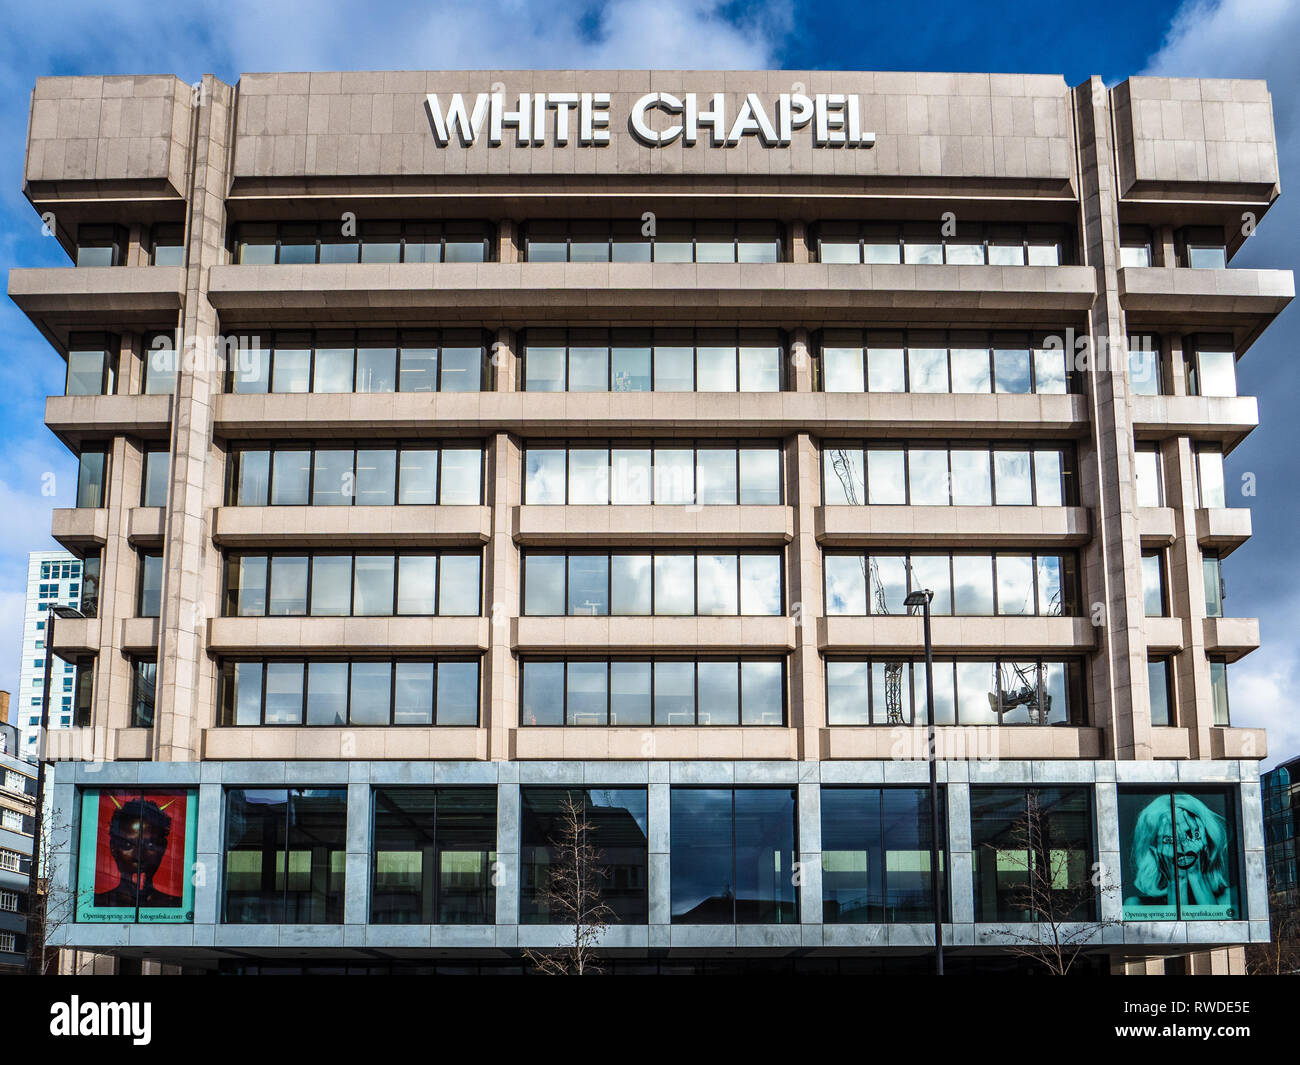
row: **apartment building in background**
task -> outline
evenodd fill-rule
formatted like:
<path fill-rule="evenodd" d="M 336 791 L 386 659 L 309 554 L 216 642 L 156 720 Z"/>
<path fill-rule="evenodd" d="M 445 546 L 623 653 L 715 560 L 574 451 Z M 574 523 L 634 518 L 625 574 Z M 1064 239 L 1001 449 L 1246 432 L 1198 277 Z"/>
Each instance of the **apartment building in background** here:
<path fill-rule="evenodd" d="M 33 849 L 36 784 L 36 766 L 13 753 L 18 749 L 18 728 L 9 722 L 10 692 L 0 692 L 0 974 L 16 974 L 23 971 L 27 950 L 28 876 Z"/>
<path fill-rule="evenodd" d="M 97 583 L 94 567 L 99 563 L 95 554 L 83 561 L 68 551 L 39 551 L 29 553 L 27 588 L 18 690 L 11 708 L 15 723 L 20 731 L 19 741 L 22 757 L 35 761 L 42 710 L 48 608 L 52 605 L 69 606 L 93 614 Z M 84 706 L 91 693 L 91 673 L 75 660 L 68 661 L 56 656 L 51 676 L 50 728 L 71 728 L 79 698 Z"/>
<path fill-rule="evenodd" d="M 8 292 L 68 365 L 66 394 L 48 398 L 45 422 L 80 459 L 77 507 L 54 512 L 54 538 L 99 571 L 96 614 L 57 624 L 56 648 L 89 679 L 69 731 L 55 736 L 54 803 L 75 812 L 56 842 L 54 879 L 77 896 L 55 945 L 197 972 L 519 972 L 522 949 L 566 943 L 545 896 L 564 799 L 579 796 L 608 865 L 605 963 L 616 972 L 928 972 L 934 886 L 942 882 L 948 971 L 1014 971 L 1008 946 L 1068 904 L 1095 972 L 1241 971 L 1243 945 L 1269 937 L 1259 767 L 1265 735 L 1232 722 L 1231 664 L 1259 645 L 1257 620 L 1224 615 L 1222 574 L 1251 533 L 1250 509 L 1223 462 L 1258 422 L 1256 399 L 1237 394 L 1236 364 L 1294 295 L 1290 272 L 1234 268 L 1231 260 L 1280 192 L 1270 96 L 1263 82 L 1142 78 L 1068 86 L 1060 76 L 849 72 L 482 72 L 268 73 L 188 84 L 170 76 L 41 78 L 33 93 L 23 190 L 68 254 L 68 267 L 11 270 Z M 932 701 L 938 730 L 939 866 L 933 865 L 925 722 Z M 927 692 L 922 620 L 906 600 L 932 591 L 933 689 Z M 1059 871 L 1047 896 L 1026 899 L 1025 870 L 1044 860 Z"/>

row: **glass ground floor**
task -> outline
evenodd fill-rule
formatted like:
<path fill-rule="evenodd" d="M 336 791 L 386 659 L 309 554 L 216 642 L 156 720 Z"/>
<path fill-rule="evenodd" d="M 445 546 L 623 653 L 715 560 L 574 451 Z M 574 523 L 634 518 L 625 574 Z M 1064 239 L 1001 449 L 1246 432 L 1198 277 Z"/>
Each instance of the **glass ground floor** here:
<path fill-rule="evenodd" d="M 1090 963 L 1105 968 L 1116 958 L 1171 955 L 1265 940 L 1268 935 L 1258 772 L 1254 762 L 944 761 L 932 790 L 927 762 L 261 762 L 61 764 L 56 768 L 54 884 L 69 912 L 50 944 L 224 972 L 292 969 L 509 972 L 523 969 L 522 950 L 560 947 L 571 939 L 563 887 L 575 830 L 590 848 L 589 867 L 609 919 L 599 944 L 611 972 L 728 971 L 812 972 L 927 971 L 937 906 L 953 966 L 1017 965 L 1010 948 L 1062 928 L 1085 943 Z"/>

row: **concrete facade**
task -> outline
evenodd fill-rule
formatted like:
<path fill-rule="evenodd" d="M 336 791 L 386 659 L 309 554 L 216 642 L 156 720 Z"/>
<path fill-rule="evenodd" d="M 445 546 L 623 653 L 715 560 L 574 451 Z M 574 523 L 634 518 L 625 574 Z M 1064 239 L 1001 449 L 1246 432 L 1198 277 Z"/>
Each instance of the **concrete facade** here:
<path fill-rule="evenodd" d="M 979 759 L 945 758 L 954 948 L 995 953 L 1006 941 L 973 921 L 968 787 L 1079 783 L 1091 789 L 1097 861 L 1120 864 L 1116 790 L 1127 783 L 1225 783 L 1236 797 L 1245 918 L 1232 921 L 1122 922 L 1117 900 L 1103 901 L 1096 951 L 1118 966 L 1267 938 L 1257 763 L 1266 753 L 1263 731 L 1232 726 L 1222 707 L 1221 668 L 1259 645 L 1257 621 L 1209 616 L 1202 553 L 1226 556 L 1251 534 L 1245 499 L 1211 491 L 1203 451 L 1229 452 L 1258 422 L 1256 401 L 1199 386 L 1198 337 L 1224 337 L 1238 359 L 1294 295 L 1290 272 L 1228 269 L 1246 213 L 1259 220 L 1279 192 L 1269 93 L 1262 82 L 1134 78 L 1108 91 L 1096 77 L 1074 88 L 1055 76 L 909 73 L 556 71 L 248 74 L 235 86 L 162 77 L 40 78 L 33 95 L 24 191 L 74 258 L 82 226 L 117 226 L 117 265 L 10 272 L 10 295 L 63 356 L 88 333 L 106 333 L 118 367 L 113 395 L 49 397 L 46 422 L 74 452 L 108 452 L 104 505 L 55 512 L 53 535 L 73 553 L 101 557 L 98 616 L 57 626 L 59 650 L 95 658 L 92 724 L 56 741 L 58 799 L 74 806 L 79 788 L 151 785 L 197 788 L 200 860 L 214 873 L 196 893 L 193 925 L 69 924 L 63 946 L 207 967 L 231 957 L 342 957 L 355 950 L 497 952 L 530 945 L 516 905 L 520 782 L 623 782 L 649 789 L 649 924 L 612 930 L 607 946 L 625 951 L 876 952 L 924 948 L 928 927 L 821 924 L 820 875 L 803 880 L 798 926 L 689 926 L 669 921 L 668 793 L 675 782 L 797 787 L 799 851 L 820 863 L 819 787 L 923 782 L 923 728 L 831 722 L 825 663 L 884 654 L 915 661 L 923 646 L 919 617 L 834 613 L 826 601 L 826 552 L 1057 552 L 1079 573 L 1071 610 L 934 618 L 936 657 L 1066 661 L 1082 683 L 1068 719 L 1049 726 L 980 725 Z M 497 787 L 502 882 L 495 926 L 386 927 L 367 924 L 371 784 L 450 782 Z M 523 725 L 520 663 L 543 657 L 653 655 L 760 656 L 784 662 L 784 722 L 725 727 Z M 347 915 L 337 927 L 222 924 L 223 788 L 277 784 L 348 788 Z M 477 725 L 316 726 L 222 722 L 222 665 L 239 659 L 410 658 L 424 653 L 479 661 Z M 779 616 L 526 616 L 520 604 L 530 551 L 777 549 L 784 601 Z M 225 565 L 232 553 L 409 550 L 480 550 L 481 616 L 229 617 Z M 784 337 L 779 392 L 541 392 L 525 389 L 528 330 L 552 327 L 779 329 Z M 481 329 L 491 343 L 481 391 L 237 394 L 213 338 L 330 329 Z M 761 505 L 545 505 L 527 501 L 527 448 L 625 441 L 662 446 L 754 441 L 780 447 L 781 502 Z M 1064 393 L 826 391 L 822 329 L 1089 336 L 1099 357 L 1075 361 Z M 240 448 L 475 443 L 484 451 L 479 505 L 235 505 L 230 484 Z M 843 445 L 890 441 L 921 447 L 1057 448 L 1069 457 L 1068 492 L 1037 505 L 839 505 L 824 496 L 823 468 Z M 545 220 L 643 225 L 645 219 L 775 224 L 777 262 L 530 262 L 529 226 Z M 782 94 L 852 98 L 874 147 L 818 146 L 811 125 L 770 146 L 757 136 L 650 147 L 628 125 L 636 101 L 649 93 L 720 95 L 729 123 L 750 97 L 775 108 Z M 265 223 L 343 226 L 351 221 L 485 222 L 484 262 L 239 262 L 238 235 Z M 819 236 L 848 222 L 937 227 L 1045 227 L 1064 235 L 1053 265 L 954 261 L 825 262 Z M 439 145 L 425 97 L 488 94 L 607 93 L 609 143 L 558 142 L 553 108 L 540 131 Z M 145 394 L 150 336 L 162 331 L 190 343 L 171 394 Z M 1131 336 L 1158 337 L 1163 384 L 1150 395 L 1121 364 Z M 139 506 L 147 453 L 171 453 L 165 506 Z M 136 616 L 141 558 L 162 553 L 159 616 Z M 1168 720 L 1152 720 L 1147 661 L 1167 658 L 1173 683 Z M 1218 233 L 1224 268 L 1190 269 L 1183 248 L 1203 229 Z M 158 661 L 152 720 L 136 720 L 131 671 Z M 1143 554 L 1159 551 L 1164 579 L 1162 616 L 1144 607 Z M 183 265 L 155 262 L 158 227 L 181 227 Z M 1140 460 L 1154 447 L 1162 483 L 1158 506 L 1139 493 Z M 75 878 L 76 832 L 58 850 L 58 877 Z M 939 728 L 943 751 L 969 739 L 960 726 Z M 1135 231 L 1147 234 L 1143 265 L 1126 257 Z"/>

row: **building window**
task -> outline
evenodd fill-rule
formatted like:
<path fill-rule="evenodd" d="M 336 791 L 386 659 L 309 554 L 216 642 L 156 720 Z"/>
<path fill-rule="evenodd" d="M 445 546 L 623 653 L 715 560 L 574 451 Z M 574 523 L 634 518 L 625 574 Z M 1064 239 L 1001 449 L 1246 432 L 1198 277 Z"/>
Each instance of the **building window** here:
<path fill-rule="evenodd" d="M 1187 361 L 1187 394 L 1211 397 L 1235 397 L 1237 393 L 1235 349 L 1230 335 L 1196 336 Z"/>
<path fill-rule="evenodd" d="M 1036 555 L 1029 553 L 1000 552 L 989 554 L 945 553 L 886 553 L 865 555 L 828 552 L 823 556 L 827 615 L 901 615 L 908 612 L 903 602 L 910 590 L 929 589 L 935 593 L 931 605 L 932 614 L 979 616 L 1007 615 L 1073 616 L 1077 607 L 1077 562 L 1074 555 Z"/>
<path fill-rule="evenodd" d="M 83 565 L 83 582 L 81 592 L 79 608 L 84 616 L 89 617 L 97 616 L 99 580 L 101 557 L 99 552 L 88 553 Z"/>
<path fill-rule="evenodd" d="M 77 239 L 75 263 L 79 267 L 96 267 L 121 265 L 125 262 L 127 243 L 127 233 L 124 227 L 116 225 L 81 224 L 77 228 Z"/>
<path fill-rule="evenodd" d="M 102 508 L 106 503 L 108 468 L 108 452 L 102 449 L 88 449 L 80 452 L 76 504 L 77 508 Z"/>
<path fill-rule="evenodd" d="M 481 330 L 366 330 L 278 331 L 236 337 L 228 356 L 227 391 L 239 394 L 291 393 L 355 393 L 359 394 L 448 392 L 453 393 L 478 392 L 489 386 L 491 337 Z"/>
<path fill-rule="evenodd" d="M 1176 724 L 1173 673 L 1173 659 L 1166 657 L 1148 659 L 1148 680 L 1151 721 L 1152 726 L 1171 726 Z"/>
<path fill-rule="evenodd" d="M 580 806 L 585 823 L 590 826 L 585 840 L 602 856 L 597 886 L 603 903 L 611 909 L 613 922 L 645 925 L 648 920 L 648 802 L 645 788 L 580 788 L 526 787 L 521 789 L 521 882 L 519 919 L 522 924 L 565 924 L 565 918 L 549 909 L 546 894 L 553 868 L 564 860 L 558 849 L 564 840 L 566 800 Z"/>
<path fill-rule="evenodd" d="M 174 333 L 158 332 L 145 335 L 142 351 L 143 372 L 142 393 L 146 395 L 174 394 L 178 368 L 178 361 Z"/>
<path fill-rule="evenodd" d="M 163 555 L 159 553 L 141 553 L 139 556 L 140 570 L 137 605 L 137 617 L 156 618 L 160 616 L 163 576 Z"/>
<path fill-rule="evenodd" d="M 81 792 L 79 862 L 76 891 L 76 918 L 78 922 L 133 921 L 152 923 L 192 923 L 197 813 L 197 791 L 96 789 Z"/>
<path fill-rule="evenodd" d="M 826 505 L 1035 506 L 1072 506 L 1074 480 L 1072 451 L 1062 448 L 1016 448 L 1004 446 L 948 446 L 942 443 L 918 442 L 882 445 L 826 443 L 822 446 L 823 500 Z"/>
<path fill-rule="evenodd" d="M 150 227 L 150 265 L 165 266 L 185 266 L 184 224 L 159 223 Z"/>
<path fill-rule="evenodd" d="M 18 892 L 5 890 L 0 890 L 0 911 L 7 912 L 18 912 L 20 898 Z"/>
<path fill-rule="evenodd" d="M 784 340 L 776 330 L 707 330 L 673 329 L 645 330 L 535 329 L 524 333 L 522 381 L 525 392 L 776 392 L 781 390 Z"/>
<path fill-rule="evenodd" d="M 221 722 L 228 726 L 291 726 L 398 725 L 475 727 L 478 723 L 480 692 L 478 659 L 441 658 L 434 660 L 277 660 L 225 661 L 222 666 Z"/>
<path fill-rule="evenodd" d="M 1143 598 L 1145 617 L 1159 617 L 1166 616 L 1168 612 L 1168 598 L 1167 594 L 1164 552 L 1159 550 L 1141 552 Z"/>
<path fill-rule="evenodd" d="M 154 720 L 157 661 L 135 660 L 132 666 L 132 727 L 149 728 L 153 726 Z"/>
<path fill-rule="evenodd" d="M 1084 725 L 1085 705 L 1082 692 L 1082 670 L 1079 662 L 1023 659 L 972 660 L 944 658 L 933 661 L 935 724 L 940 725 Z M 826 660 L 827 723 L 832 726 L 899 726 L 925 723 L 927 711 L 924 660 L 902 656 L 890 658 Z"/>
<path fill-rule="evenodd" d="M 12 932 L 0 932 L 0 953 L 17 953 L 17 943 L 16 934 Z"/>
<path fill-rule="evenodd" d="M 792 788 L 696 788 L 674 787 L 671 791 L 671 919 L 674 924 L 794 924 L 798 922 L 798 898 L 794 874 L 796 854 L 796 790 Z"/>
<path fill-rule="evenodd" d="M 628 442 L 616 447 L 565 446 L 529 446 L 524 449 L 524 502 L 528 505 L 774 505 L 781 503 L 781 450 L 779 446 L 730 447 L 706 446 L 655 447 Z"/>
<path fill-rule="evenodd" d="M 30 831 L 24 828 L 24 817 L 21 812 L 9 809 L 0 810 L 0 827 L 19 833 L 26 831 L 30 834 Z"/>
<path fill-rule="evenodd" d="M 1223 601 L 1226 595 L 1222 572 L 1222 563 L 1218 553 L 1206 551 L 1202 557 L 1206 617 L 1217 618 L 1223 616 Z"/>
<path fill-rule="evenodd" d="M 783 659 L 586 659 L 527 659 L 521 663 L 521 726 L 778 726 L 784 724 L 786 699 L 785 664 Z"/>
<path fill-rule="evenodd" d="M 150 449 L 145 451 L 143 458 L 141 507 L 165 507 L 169 488 L 170 454 L 167 449 Z"/>
<path fill-rule="evenodd" d="M 100 334 L 84 334 L 72 333 L 69 338 L 65 394 L 69 396 L 92 396 L 112 394 L 115 390 L 117 354 L 117 338 Z"/>
<path fill-rule="evenodd" d="M 1206 446 L 1196 448 L 1198 491 L 1198 506 L 1202 508 L 1226 508 L 1226 487 L 1223 464 L 1223 453 L 1220 446 Z"/>
<path fill-rule="evenodd" d="M 230 485 L 227 492 L 230 505 L 244 506 L 409 505 L 480 505 L 482 501 L 483 454 L 482 447 L 309 448 L 283 446 L 243 449 L 232 454 Z"/>
<path fill-rule="evenodd" d="M 345 789 L 282 789 L 236 788 L 227 790 L 226 821 L 224 922 L 243 924 L 343 924 L 344 915 L 347 831 L 347 794 Z"/>
<path fill-rule="evenodd" d="M 820 336 L 817 386 L 826 393 L 871 393 L 1064 394 L 1073 390 L 1073 377 L 1061 339 L 1026 334 L 949 331 L 827 330 Z"/>
<path fill-rule="evenodd" d="M 823 787 L 821 793 L 823 919 L 825 923 L 885 924 L 926 922 L 933 918 L 931 859 L 932 820 L 929 789 L 904 787 L 888 788 Z M 941 876 L 946 862 L 946 803 L 941 789 L 938 808 Z M 944 885 L 945 913 L 951 894 Z"/>
<path fill-rule="evenodd" d="M 1216 227 L 1198 227 L 1192 226 L 1179 230 L 1176 236 L 1181 262 L 1185 267 L 1204 269 L 1225 269 L 1227 262 L 1227 253 L 1223 229 Z"/>
<path fill-rule="evenodd" d="M 1209 663 L 1213 712 L 1213 725 L 1226 727 L 1230 725 L 1228 681 L 1226 660 L 1210 658 Z"/>
<path fill-rule="evenodd" d="M 227 616 L 478 616 L 481 612 L 481 553 L 457 552 L 426 553 L 404 552 L 392 554 L 231 555 L 227 558 L 225 612 Z"/>
<path fill-rule="evenodd" d="M 1039 891 L 1029 891 L 1029 869 L 1036 868 L 1050 870 L 1052 893 L 1059 906 L 1075 904 L 1071 910 L 1055 912 L 1055 920 L 1095 921 L 1097 908 L 1095 891 L 1079 902 L 1080 889 L 1091 881 L 1094 850 L 1090 789 L 1066 787 L 1020 788 L 970 787 L 971 828 L 974 875 L 975 922 L 980 923 L 1047 920 L 1041 905 L 1047 901 Z"/>
<path fill-rule="evenodd" d="M 94 657 L 87 657 L 76 660 L 73 677 L 64 677 L 64 690 L 71 690 L 75 693 L 74 717 L 77 727 L 90 726 L 93 709 L 94 679 Z"/>
<path fill-rule="evenodd" d="M 643 553 L 587 554 L 528 552 L 523 557 L 523 614 L 549 616 L 712 616 L 745 615 L 774 616 L 783 613 L 782 553 L 773 551 L 720 554 L 672 551 Z"/>
<path fill-rule="evenodd" d="M 1245 903 L 1238 876 L 1239 825 L 1231 788 L 1138 788 L 1121 786 L 1117 797 L 1123 883 L 1123 919 L 1146 921 L 1181 920 L 1239 920 L 1245 917 Z"/>
<path fill-rule="evenodd" d="M 943 264 L 1013 266 L 1056 266 L 1069 262 L 1069 233 L 1064 225 L 966 222 L 951 233 L 937 225 L 926 223 L 823 222 L 815 230 L 819 261 L 823 263 L 910 264 Z"/>
<path fill-rule="evenodd" d="M 524 236 L 525 257 L 528 262 L 569 262 L 770 263 L 781 261 L 782 244 L 779 223 L 758 221 L 659 221 L 649 234 L 640 219 L 610 222 L 601 220 L 539 221 L 527 223 Z"/>
<path fill-rule="evenodd" d="M 1147 227 L 1139 225 L 1120 225 L 1120 267 L 1150 267 L 1153 263 L 1151 230 Z"/>
<path fill-rule="evenodd" d="M 1162 485 L 1160 452 L 1157 446 L 1137 446 L 1135 450 L 1135 471 L 1136 489 L 1138 505 L 1142 507 L 1159 507 L 1164 505 Z"/>
<path fill-rule="evenodd" d="M 15 872 L 26 872 L 27 858 L 17 852 L 6 850 L 0 850 L 0 870 Z"/>
<path fill-rule="evenodd" d="M 1128 365 L 1130 390 L 1133 395 L 1146 396 L 1157 396 L 1165 394 L 1164 371 L 1164 360 L 1159 347 L 1146 346 L 1145 342 L 1150 341 L 1148 337 L 1131 337 L 1128 349 Z M 1144 343 L 1135 345 L 1136 340 Z"/>
<path fill-rule="evenodd" d="M 497 799 L 495 788 L 382 788 L 374 791 L 374 859 L 372 869 L 371 922 L 379 924 L 495 924 L 495 897 L 493 874 L 496 861 Z"/>
<path fill-rule="evenodd" d="M 234 261 L 241 264 L 396 263 L 484 262 L 489 261 L 494 228 L 485 222 L 442 222 L 401 220 L 360 222 L 358 232 L 345 233 L 340 223 L 244 223 L 235 227 L 233 238 Z"/>

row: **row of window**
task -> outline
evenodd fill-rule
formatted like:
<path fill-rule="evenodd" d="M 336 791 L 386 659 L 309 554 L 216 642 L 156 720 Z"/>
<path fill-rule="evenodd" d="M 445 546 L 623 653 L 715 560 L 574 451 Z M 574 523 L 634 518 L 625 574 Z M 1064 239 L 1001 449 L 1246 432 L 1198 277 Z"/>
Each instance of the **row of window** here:
<path fill-rule="evenodd" d="M 1065 226 L 1055 224 L 979 223 L 951 223 L 827 222 L 817 226 L 816 239 L 819 260 L 824 263 L 993 265 L 998 266 L 1060 266 L 1073 260 L 1070 233 Z"/>
<path fill-rule="evenodd" d="M 669 886 L 671 923 L 688 925 L 793 924 L 800 920 L 799 795 L 795 787 L 676 786 L 669 790 Z M 490 925 L 496 922 L 498 867 L 498 793 L 493 787 L 383 787 L 374 789 L 368 865 L 371 924 Z M 1096 921 L 1100 888 L 1092 877 L 1097 851 L 1092 790 L 1081 786 L 970 786 L 970 880 L 975 922 Z M 342 924 L 347 890 L 348 792 L 341 788 L 236 788 L 225 790 L 221 921 L 232 924 Z M 950 900 L 953 872 L 947 860 L 945 793 L 933 811 L 929 789 L 912 786 L 826 785 L 818 791 L 822 922 L 830 924 L 896 924 L 929 922 L 938 875 Z M 1117 790 L 1124 920 L 1231 920 L 1243 917 L 1236 799 L 1229 788 L 1121 787 Z M 185 863 L 196 831 L 197 791 L 83 791 L 76 920 L 186 922 L 193 920 L 193 885 Z M 527 786 L 520 788 L 518 920 L 524 924 L 564 924 L 551 888 L 565 872 L 565 822 L 576 812 L 597 855 L 599 891 L 613 923 L 644 924 L 649 920 L 649 808 L 646 788 Z M 145 890 L 106 865 L 113 838 L 122 845 L 149 846 L 154 873 Z M 1051 870 L 1042 890 L 1029 887 L 1035 867 Z M 119 823 L 129 816 L 142 829 L 128 838 Z M 932 841 L 940 854 L 940 869 L 931 867 Z M 935 813 L 940 838 L 931 837 Z"/>
<path fill-rule="evenodd" d="M 775 444 L 734 447 L 712 444 L 694 447 L 681 444 L 639 445 L 630 441 L 620 446 L 526 446 L 523 451 L 524 474 L 523 501 L 529 505 L 778 505 L 782 502 L 781 447 Z"/>
<path fill-rule="evenodd" d="M 982 660 L 946 658 L 933 660 L 935 725 L 1086 725 L 1086 702 L 1083 694 L 1082 667 L 1078 661 L 1047 661 L 1035 658 Z M 927 722 L 925 660 L 900 656 L 865 659 L 828 659 L 826 663 L 827 721 L 829 725 L 862 726 L 920 725 Z"/>
<path fill-rule="evenodd" d="M 475 616 L 481 614 L 481 555 L 476 552 L 411 552 L 400 553 L 231 555 L 227 561 L 226 598 L 226 616 Z"/>
<path fill-rule="evenodd" d="M 524 229 L 524 258 L 536 262 L 589 262 L 767 263 L 783 261 L 780 224 L 771 221 L 605 220 L 530 221 Z M 495 227 L 485 222 L 364 221 L 344 219 L 325 223 L 243 223 L 232 230 L 234 261 L 243 263 L 478 262 L 490 260 Z M 1056 224 L 978 223 L 957 224 L 824 222 L 813 227 L 819 260 L 828 263 L 939 263 L 1009 265 L 1058 265 L 1073 261 L 1068 229 Z M 120 225 L 84 224 L 77 228 L 76 265 L 113 266 L 125 263 L 129 232 Z M 1176 265 L 1193 268 L 1226 268 L 1228 258 L 1222 228 L 1189 226 L 1175 230 Z M 141 239 L 153 265 L 184 265 L 184 225 L 159 223 L 149 227 Z M 1153 262 L 1153 232 L 1144 225 L 1120 226 L 1120 266 L 1149 267 Z"/>
<path fill-rule="evenodd" d="M 584 445 L 530 446 L 524 450 L 524 496 L 528 504 L 778 505 L 783 501 L 780 445 L 760 444 L 742 447 L 633 444 L 614 448 Z M 1075 498 L 1073 449 L 965 445 L 949 447 L 920 441 L 900 444 L 822 443 L 824 502 L 829 505 L 1069 505 Z M 353 448 L 315 448 L 286 444 L 233 450 L 227 496 L 230 505 L 480 505 L 483 499 L 483 449 L 479 447 L 408 444 Z M 80 453 L 75 506 L 94 509 L 107 505 L 108 450 L 87 446 Z M 1196 445 L 1197 507 L 1220 508 L 1228 506 L 1221 445 Z M 1134 452 L 1138 504 L 1147 508 L 1165 505 L 1159 446 L 1139 443 Z M 140 504 L 163 507 L 169 486 L 168 453 L 152 449 L 145 454 Z"/>
<path fill-rule="evenodd" d="M 1190 338 L 1185 350 L 1185 394 L 1212 397 L 1233 397 L 1237 396 L 1236 355 L 1231 335 L 1197 335 Z M 1132 394 L 1150 396 L 1173 394 L 1169 359 L 1158 347 L 1130 348 L 1128 355 L 1129 382 Z"/>
<path fill-rule="evenodd" d="M 233 261 L 240 264 L 393 263 L 487 262 L 492 258 L 491 244 L 496 228 L 483 221 L 425 221 L 403 220 L 361 221 L 344 219 L 326 222 L 252 222 L 235 225 L 231 235 Z"/>
<path fill-rule="evenodd" d="M 1064 394 L 1076 390 L 1077 384 L 1070 362 L 1070 355 L 1059 341 L 1049 347 L 1045 337 L 1018 333 L 930 330 L 832 330 L 821 333 L 815 386 L 823 392 L 849 393 Z"/>
<path fill-rule="evenodd" d="M 480 692 L 478 659 L 430 659 L 327 661 L 226 661 L 221 666 L 220 723 L 235 726 L 289 726 L 398 725 L 477 726 L 479 717 Z"/>
<path fill-rule="evenodd" d="M 575 328 L 525 330 L 520 341 L 522 390 L 534 392 L 779 392 L 789 387 L 784 358 L 786 339 L 773 329 Z M 338 330 L 275 330 L 227 338 L 225 390 L 237 394 L 482 392 L 493 387 L 492 337 L 483 330 Z M 814 388 L 829 393 L 1063 394 L 1078 390 L 1079 382 L 1060 338 L 1039 334 L 933 330 L 834 329 L 821 333 L 814 345 Z M 119 338 L 98 332 L 70 336 L 65 383 L 66 395 L 109 395 L 117 390 Z M 1185 390 L 1188 395 L 1235 396 L 1237 392 L 1233 338 L 1221 334 L 1188 337 Z M 146 334 L 142 395 L 174 392 L 178 359 L 170 333 Z M 1127 357 L 1131 388 L 1136 395 L 1163 395 L 1172 391 L 1166 358 L 1158 347 L 1132 347 Z"/>
<path fill-rule="evenodd" d="M 785 719 L 784 664 L 776 659 L 697 659 L 523 660 L 520 719 L 524 726 L 638 726 L 781 725 Z M 478 725 L 478 663 L 451 659 L 434 661 L 355 662 L 311 662 L 247 661 L 223 663 L 219 717 L 222 725 Z M 979 661 L 943 658 L 933 662 L 935 722 L 942 725 L 1085 725 L 1087 715 L 1080 662 L 1031 659 Z M 896 657 L 876 659 L 827 659 L 825 669 L 828 724 L 852 726 L 925 724 L 927 717 L 924 660 Z M 1149 704 L 1153 726 L 1178 726 L 1174 659 L 1155 656 L 1148 661 Z M 133 660 L 132 727 L 152 727 L 155 701 L 156 661 Z M 1226 662 L 1209 658 L 1214 726 L 1230 726 Z"/>
<path fill-rule="evenodd" d="M 1036 447 L 964 444 L 949 447 L 935 441 L 890 444 L 824 443 L 821 450 L 823 467 L 823 502 L 828 505 L 1033 506 L 1062 506 L 1076 503 L 1073 449 L 1066 447 Z"/>
<path fill-rule="evenodd" d="M 586 553 L 525 552 L 523 559 L 523 611 L 524 615 L 587 616 L 666 616 L 781 615 L 784 611 L 782 555 L 774 551 L 726 553 L 671 551 L 644 552 Z"/>
<path fill-rule="evenodd" d="M 427 444 L 387 445 L 368 447 L 305 447 L 298 445 L 279 445 L 264 448 L 242 447 L 233 453 L 228 498 L 231 506 L 415 505 L 481 505 L 483 493 L 483 452 L 481 446 L 431 446 Z"/>
<path fill-rule="evenodd" d="M 784 659 L 684 659 L 657 658 L 652 660 L 528 659 L 521 663 L 520 723 L 524 726 L 779 726 L 785 723 L 786 695 Z"/>

